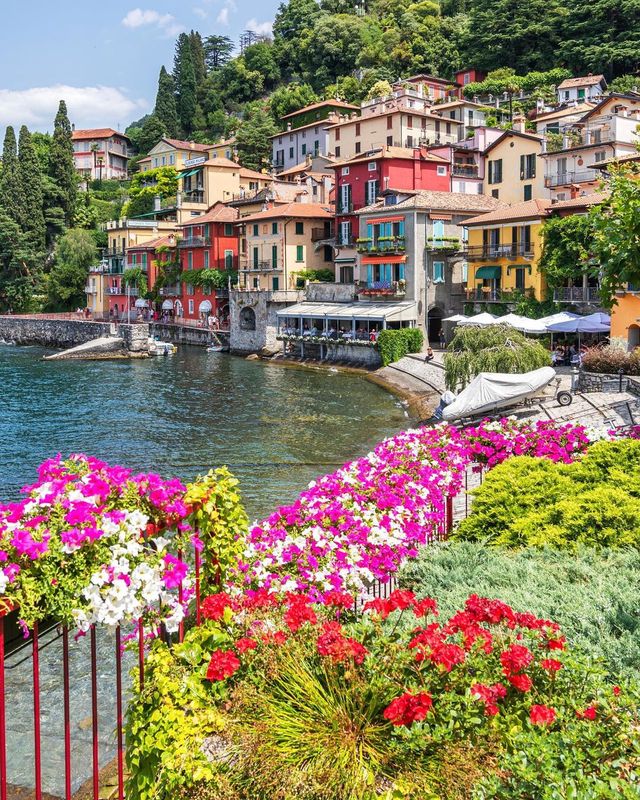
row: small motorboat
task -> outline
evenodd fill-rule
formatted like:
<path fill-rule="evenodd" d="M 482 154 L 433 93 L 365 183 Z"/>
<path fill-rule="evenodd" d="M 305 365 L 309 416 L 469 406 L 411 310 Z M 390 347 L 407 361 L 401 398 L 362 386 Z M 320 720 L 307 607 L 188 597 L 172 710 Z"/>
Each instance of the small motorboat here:
<path fill-rule="evenodd" d="M 217 352 L 223 352 L 225 348 L 224 349 L 224 345 L 214 344 L 207 347 L 206 351 L 210 353 Z"/>
<path fill-rule="evenodd" d="M 149 354 L 157 356 L 166 356 L 175 354 L 177 351 L 177 346 L 170 342 L 167 342 L 152 338 L 149 338 Z"/>
<path fill-rule="evenodd" d="M 456 396 L 446 392 L 443 396 L 434 416 L 445 421 L 459 420 L 490 415 L 500 410 L 524 404 L 539 403 L 549 399 L 556 399 L 561 406 L 571 405 L 572 395 L 567 391 L 558 391 L 559 379 L 553 367 L 543 367 L 527 373 L 518 374 L 500 373 L 480 373 Z M 550 396 L 545 395 L 543 391 L 554 379 L 557 383 L 555 392 Z"/>

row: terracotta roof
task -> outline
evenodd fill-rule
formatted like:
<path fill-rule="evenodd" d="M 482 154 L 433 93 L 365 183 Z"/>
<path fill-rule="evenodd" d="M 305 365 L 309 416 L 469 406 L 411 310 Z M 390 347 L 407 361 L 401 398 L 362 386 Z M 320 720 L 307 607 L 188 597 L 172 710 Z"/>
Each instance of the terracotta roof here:
<path fill-rule="evenodd" d="M 212 206 L 206 213 L 199 216 L 190 218 L 188 222 L 176 226 L 180 228 L 212 222 L 235 222 L 238 218 L 238 210 L 230 207 L 219 201 Z"/>
<path fill-rule="evenodd" d="M 606 81 L 603 74 L 598 75 L 590 75 L 583 77 L 570 78 L 563 81 L 558 85 L 557 90 L 596 85 L 604 81 L 606 87 Z"/>
<path fill-rule="evenodd" d="M 211 145 L 202 144 L 181 140 L 180 140 L 165 137 L 161 140 L 169 144 L 173 147 L 180 150 L 196 151 L 200 152 L 207 153 L 211 147 Z"/>
<path fill-rule="evenodd" d="M 408 82 L 410 83 L 422 80 L 434 82 L 445 86 L 449 86 L 453 87 L 455 85 L 453 82 L 434 76 L 427 74 L 422 73 L 400 79 L 394 83 L 394 87 Z"/>
<path fill-rule="evenodd" d="M 383 202 L 379 202 L 361 209 L 355 213 L 364 214 L 380 211 L 393 212 L 397 209 L 431 209 L 442 211 L 478 213 L 500 208 L 506 208 L 507 204 L 495 198 L 486 195 L 451 192 L 443 192 L 422 190 L 412 191 L 398 190 L 398 195 L 408 195 L 410 196 L 394 205 L 387 205 Z"/>
<path fill-rule="evenodd" d="M 590 168 L 602 169 L 613 165 L 637 162 L 640 162 L 640 152 L 630 153 L 630 154 L 609 159 L 593 163 L 594 164 L 589 165 Z"/>
<path fill-rule="evenodd" d="M 230 145 L 232 145 L 236 143 L 236 137 L 231 137 L 231 138 L 216 143 L 208 146 L 209 150 L 215 147 L 220 147 Z"/>
<path fill-rule="evenodd" d="M 531 120 L 534 122 L 545 121 L 551 119 L 560 118 L 574 114 L 581 114 L 585 113 L 593 108 L 595 104 L 586 102 L 572 106 L 566 106 L 566 107 L 542 114 L 538 115 Z"/>
<path fill-rule="evenodd" d="M 485 148 L 484 153 L 487 153 L 503 141 L 512 136 L 524 138 L 536 141 L 540 143 L 544 140 L 544 136 L 540 134 L 536 134 L 528 132 L 524 133 L 514 130 L 507 130 L 492 143 Z"/>
<path fill-rule="evenodd" d="M 96 129 L 89 129 L 73 130 L 71 136 L 72 140 L 106 139 L 110 138 L 114 136 L 118 136 L 130 141 L 128 136 L 112 128 L 100 128 Z"/>
<path fill-rule="evenodd" d="M 149 162 L 152 161 L 152 156 L 146 156 L 146 157 L 138 159 L 138 164 L 141 163 L 149 161 Z"/>
<path fill-rule="evenodd" d="M 551 206 L 551 200 L 545 199 L 536 199 L 510 205 L 464 221 L 465 226 L 481 225 L 496 222 L 510 221 L 532 219 L 547 216 L 549 207 Z"/>
<path fill-rule="evenodd" d="M 330 99 L 315 103 L 285 115 L 279 118 L 282 120 L 297 116 L 313 110 L 330 106 L 355 110 L 360 110 L 359 106 L 351 104 L 336 99 L 332 100 Z"/>
<path fill-rule="evenodd" d="M 323 130 L 327 128 L 330 120 L 324 119 L 313 121 L 304 125 L 302 125 L 283 130 L 267 138 L 272 139 L 279 137 L 283 137 L 287 135 L 314 127 L 322 127 Z M 359 115 L 356 119 L 360 119 Z"/>
<path fill-rule="evenodd" d="M 634 105 L 640 101 L 640 94 L 634 92 L 620 93 L 611 92 L 599 101 L 583 116 L 579 122 L 582 122 L 599 113 L 601 109 L 613 100 L 620 100 L 631 101 Z"/>
<path fill-rule="evenodd" d="M 584 195 L 568 200 L 553 202 L 551 206 L 548 208 L 548 212 L 552 212 L 556 210 L 568 210 L 576 208 L 584 208 L 599 204 L 605 201 L 609 195 L 604 193 L 593 193 Z"/>
<path fill-rule="evenodd" d="M 152 249 L 154 250 L 160 247 L 169 246 L 175 246 L 175 235 L 167 235 L 135 245 L 132 245 L 126 248 L 127 251 L 132 250 L 147 250 Z"/>
<path fill-rule="evenodd" d="M 248 222 L 287 217 L 312 218 L 331 219 L 333 214 L 329 206 L 312 203 L 298 203 L 292 202 L 277 208 L 269 209 L 248 216 L 243 218 L 242 222 Z"/>
<path fill-rule="evenodd" d="M 364 163 L 381 159 L 413 159 L 414 150 L 420 150 L 422 160 L 448 164 L 449 160 L 434 153 L 427 151 L 426 148 L 407 148 L 391 146 L 386 146 L 383 148 L 378 148 L 367 153 L 357 155 L 351 158 L 341 162 L 336 162 L 333 166 L 334 169 L 349 165 L 360 163 Z"/>
<path fill-rule="evenodd" d="M 241 178 L 254 178 L 262 180 L 271 181 L 275 180 L 273 176 L 269 174 L 260 172 L 245 168 L 241 168 L 239 173 Z"/>
<path fill-rule="evenodd" d="M 326 125 L 324 129 L 329 130 L 341 126 L 365 122 L 400 113 L 407 113 L 406 108 L 398 107 L 383 112 L 360 117 L 351 118 L 334 123 Z M 459 120 L 444 118 L 441 115 L 434 113 L 435 105 L 427 110 L 411 109 L 411 114 L 416 117 L 421 118 L 428 118 L 442 122 L 443 120 L 452 125 L 463 126 L 463 122 Z"/>
<path fill-rule="evenodd" d="M 217 156 L 217 157 L 208 159 L 192 168 L 197 168 L 205 166 L 214 166 L 230 168 L 234 168 L 239 171 L 241 168 L 240 164 L 229 159 L 223 156 Z M 183 169 L 189 169 L 188 167 Z"/>
<path fill-rule="evenodd" d="M 431 111 L 438 112 L 442 109 L 446 109 L 461 106 L 461 105 L 468 106 L 473 106 L 479 108 L 486 108 L 486 104 L 478 103 L 464 99 L 457 99 L 435 104 L 431 107 Z M 494 111 L 501 109 L 491 109 Z"/>

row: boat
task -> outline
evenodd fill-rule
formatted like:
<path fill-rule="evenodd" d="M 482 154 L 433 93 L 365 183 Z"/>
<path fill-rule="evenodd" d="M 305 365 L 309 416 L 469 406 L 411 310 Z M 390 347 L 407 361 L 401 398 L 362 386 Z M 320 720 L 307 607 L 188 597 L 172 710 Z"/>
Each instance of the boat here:
<path fill-rule="evenodd" d="M 150 355 L 161 356 L 166 356 L 175 354 L 177 351 L 177 347 L 172 343 L 159 340 L 150 337 L 148 341 Z"/>
<path fill-rule="evenodd" d="M 552 367 L 543 367 L 536 370 L 519 374 L 497 373 L 480 373 L 470 382 L 468 386 L 451 400 L 451 392 L 446 399 L 451 402 L 442 402 L 438 409 L 443 420 L 450 421 L 489 415 L 494 412 L 528 402 L 541 401 L 545 399 L 542 390 L 555 380 L 560 383 L 555 371 Z M 572 398 L 570 392 L 558 392 L 557 387 L 554 396 L 561 405 L 570 405 Z"/>
<path fill-rule="evenodd" d="M 215 344 L 207 347 L 206 350 L 208 352 L 223 352 L 225 348 L 224 347 L 223 345 Z"/>

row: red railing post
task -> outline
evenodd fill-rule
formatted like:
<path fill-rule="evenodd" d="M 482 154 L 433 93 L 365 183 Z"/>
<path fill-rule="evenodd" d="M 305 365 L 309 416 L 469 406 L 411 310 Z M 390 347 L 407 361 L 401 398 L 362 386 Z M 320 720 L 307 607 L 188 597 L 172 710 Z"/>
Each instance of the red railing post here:
<path fill-rule="evenodd" d="M 142 619 L 138 619 L 138 654 L 139 676 L 139 690 L 142 691 L 144 687 L 144 629 Z"/>
<path fill-rule="evenodd" d="M 92 738 L 93 762 L 92 766 L 93 772 L 93 794 L 94 800 L 99 800 L 99 751 L 98 728 L 98 705 L 97 682 L 97 663 L 96 630 L 95 625 L 92 625 L 90 631 L 91 663 L 91 692 L 92 714 Z"/>
<path fill-rule="evenodd" d="M 183 582 L 184 581 L 180 580 L 178 591 L 178 600 L 182 606 L 184 595 L 183 586 Z M 182 620 L 179 624 L 179 642 L 182 642 L 184 638 L 184 623 Z M 177 557 L 181 562 L 183 559 L 183 553 L 181 549 L 178 549 Z"/>
<path fill-rule="evenodd" d="M 445 531 L 445 538 L 448 538 L 448 536 L 451 532 L 453 528 L 453 496 L 446 496 L 446 511 L 445 518 L 446 522 Z"/>
<path fill-rule="evenodd" d="M 42 775 L 41 752 L 41 735 L 40 702 L 39 665 L 38 638 L 38 623 L 35 621 L 32 634 L 32 656 L 33 678 L 33 703 L 34 725 L 34 762 L 35 784 L 35 796 L 36 800 L 42 800 Z"/>
<path fill-rule="evenodd" d="M 123 726 L 122 691 L 122 669 L 121 660 L 122 656 L 121 647 L 121 634 L 120 625 L 116 629 L 116 703 L 117 725 L 117 768 L 118 790 L 118 800 L 124 800 L 124 765 Z"/>
<path fill-rule="evenodd" d="M 64 750 L 65 772 L 65 800 L 71 800 L 72 796 L 71 769 L 71 738 L 70 715 L 70 692 L 69 669 L 69 652 L 68 629 L 65 625 L 62 632 L 63 640 L 63 701 L 64 723 Z"/>
<path fill-rule="evenodd" d="M 0 800 L 7 800 L 7 770 L 6 747 L 6 717 L 5 694 L 5 643 L 4 616 L 0 614 Z"/>
<path fill-rule="evenodd" d="M 201 600 L 200 577 L 200 552 L 196 547 L 195 552 L 195 586 L 196 608 L 196 625 L 200 627 L 201 621 Z"/>

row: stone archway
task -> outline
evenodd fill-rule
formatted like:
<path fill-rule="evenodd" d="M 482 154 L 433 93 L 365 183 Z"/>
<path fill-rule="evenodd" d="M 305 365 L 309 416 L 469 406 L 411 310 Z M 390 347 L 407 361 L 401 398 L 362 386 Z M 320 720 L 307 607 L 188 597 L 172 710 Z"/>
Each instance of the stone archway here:
<path fill-rule="evenodd" d="M 256 331 L 256 314 L 252 307 L 244 307 L 240 312 L 239 318 L 240 320 L 240 329 L 246 331 Z"/>
<path fill-rule="evenodd" d="M 438 306 L 434 306 L 428 310 L 428 331 L 427 329 L 428 344 L 433 346 L 438 344 L 440 332 L 442 328 L 442 322 L 444 315 L 443 309 Z"/>
<path fill-rule="evenodd" d="M 631 351 L 640 346 L 640 327 L 636 324 L 629 326 L 628 333 L 628 350 Z"/>

